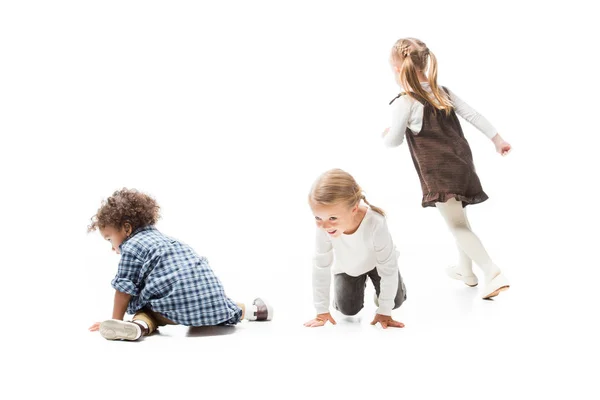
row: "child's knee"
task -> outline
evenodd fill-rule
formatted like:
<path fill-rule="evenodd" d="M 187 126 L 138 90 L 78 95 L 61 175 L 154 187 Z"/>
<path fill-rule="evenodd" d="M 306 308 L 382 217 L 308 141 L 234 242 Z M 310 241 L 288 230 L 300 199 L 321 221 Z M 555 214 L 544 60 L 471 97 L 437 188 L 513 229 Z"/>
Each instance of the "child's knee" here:
<path fill-rule="evenodd" d="M 394 307 L 393 309 L 395 310 L 401 307 L 404 302 L 405 302 L 407 298 L 406 294 L 402 295 L 404 296 L 400 296 L 396 297 Z"/>

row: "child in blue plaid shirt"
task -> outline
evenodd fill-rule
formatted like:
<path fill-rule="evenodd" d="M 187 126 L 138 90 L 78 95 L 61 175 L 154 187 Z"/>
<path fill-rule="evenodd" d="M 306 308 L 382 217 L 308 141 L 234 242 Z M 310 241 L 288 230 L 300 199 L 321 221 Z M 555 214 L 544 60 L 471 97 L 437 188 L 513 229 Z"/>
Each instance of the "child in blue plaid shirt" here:
<path fill-rule="evenodd" d="M 259 298 L 248 305 L 234 302 L 226 296 L 222 285 L 211 269 L 206 258 L 197 255 L 191 247 L 164 235 L 154 227 L 159 217 L 159 206 L 151 197 L 136 190 L 121 189 L 103 202 L 87 231 L 99 230 L 103 238 L 110 241 L 113 251 L 121 255 L 117 273 L 112 282 L 115 293 L 112 319 L 90 326 L 89 331 L 99 331 L 104 338 L 111 340 L 119 339 L 136 340 L 153 332 L 160 326 L 175 324 L 190 326 L 235 325 L 243 319 L 254 321 L 271 320 L 273 312 L 272 307 Z M 122 321 L 126 312 L 134 315 L 131 322 Z"/>

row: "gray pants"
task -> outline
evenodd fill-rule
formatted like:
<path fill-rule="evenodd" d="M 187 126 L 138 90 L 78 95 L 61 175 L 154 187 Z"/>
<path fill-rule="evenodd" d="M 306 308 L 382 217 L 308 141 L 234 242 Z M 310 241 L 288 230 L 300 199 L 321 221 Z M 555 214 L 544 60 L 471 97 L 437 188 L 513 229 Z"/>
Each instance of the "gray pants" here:
<path fill-rule="evenodd" d="M 360 276 L 354 277 L 344 273 L 334 275 L 334 308 L 345 315 L 355 315 L 364 307 L 364 293 L 366 286 L 367 275 L 372 282 L 378 297 L 380 290 L 380 283 L 381 279 L 375 267 L 374 269 Z M 398 273 L 398 288 L 395 300 L 394 309 L 399 308 L 406 299 L 406 289 L 400 273 Z"/>

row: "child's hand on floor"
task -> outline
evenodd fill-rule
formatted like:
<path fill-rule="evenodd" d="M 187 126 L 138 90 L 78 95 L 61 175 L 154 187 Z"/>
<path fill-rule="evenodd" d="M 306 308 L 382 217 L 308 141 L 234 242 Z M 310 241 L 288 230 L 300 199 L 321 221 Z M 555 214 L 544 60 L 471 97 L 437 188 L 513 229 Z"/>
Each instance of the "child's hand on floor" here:
<path fill-rule="evenodd" d="M 89 329 L 90 332 L 98 331 L 101 323 L 99 322 L 97 322 L 93 324 Z"/>
<path fill-rule="evenodd" d="M 380 314 L 376 314 L 375 318 L 374 319 L 371 323 L 371 325 L 374 325 L 379 322 L 384 329 L 387 329 L 387 327 L 393 327 L 402 328 L 405 326 L 403 323 L 393 320 L 391 316 L 388 316 Z"/>
<path fill-rule="evenodd" d="M 328 321 L 332 323 L 335 326 L 336 322 L 333 318 L 330 313 L 324 313 L 322 314 L 318 314 L 316 318 L 312 320 L 305 323 L 304 326 L 307 327 L 319 327 L 324 325 Z"/>

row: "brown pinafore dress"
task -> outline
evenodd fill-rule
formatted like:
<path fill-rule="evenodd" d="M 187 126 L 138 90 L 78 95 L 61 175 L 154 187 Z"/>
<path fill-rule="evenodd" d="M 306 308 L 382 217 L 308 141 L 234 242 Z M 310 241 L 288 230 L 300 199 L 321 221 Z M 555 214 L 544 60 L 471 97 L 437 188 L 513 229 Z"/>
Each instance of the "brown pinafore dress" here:
<path fill-rule="evenodd" d="M 471 149 L 464 135 L 458 117 L 453 109 L 448 115 L 445 111 L 436 109 L 417 94 L 413 94 L 414 98 L 424 105 L 422 129 L 419 133 L 414 133 L 407 127 L 406 138 L 415 167 L 420 180 L 423 193 L 422 207 L 435 207 L 437 202 L 443 203 L 452 198 L 462 202 L 463 207 L 483 202 L 489 198 L 483 190 L 479 179 L 475 171 Z M 390 102 L 390 106 L 398 98 L 407 94 L 402 92 Z"/>

